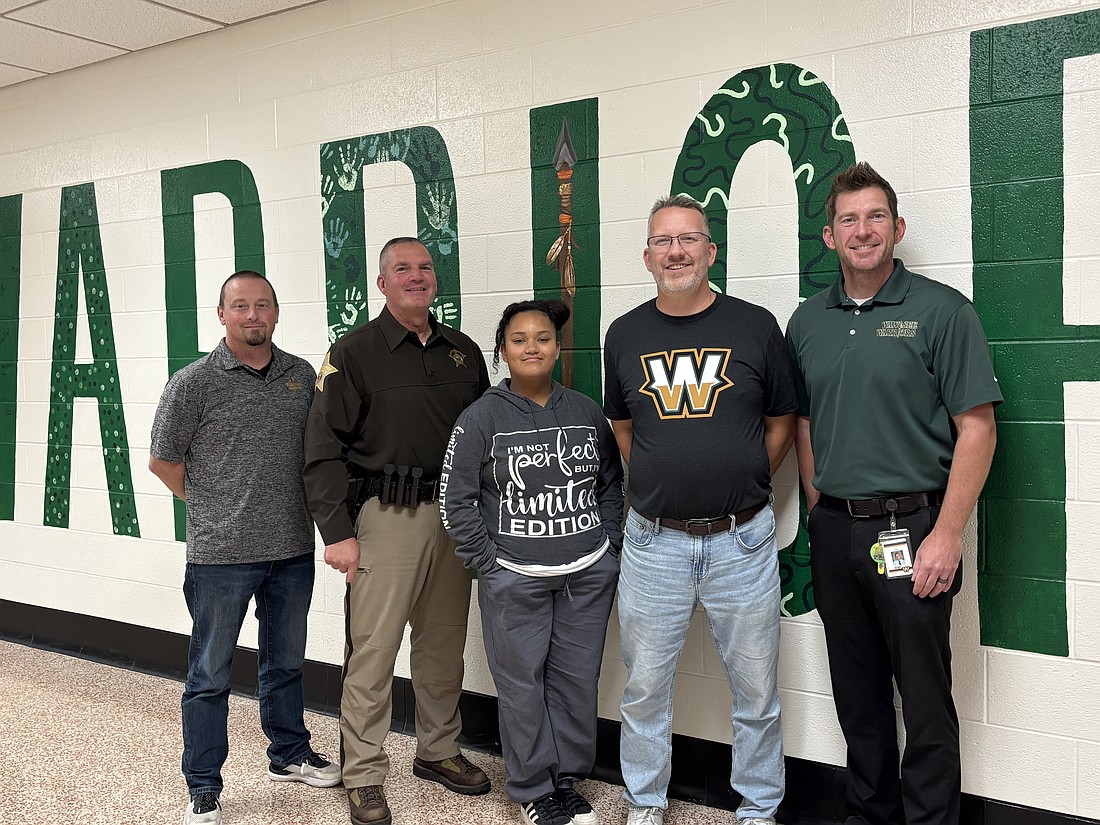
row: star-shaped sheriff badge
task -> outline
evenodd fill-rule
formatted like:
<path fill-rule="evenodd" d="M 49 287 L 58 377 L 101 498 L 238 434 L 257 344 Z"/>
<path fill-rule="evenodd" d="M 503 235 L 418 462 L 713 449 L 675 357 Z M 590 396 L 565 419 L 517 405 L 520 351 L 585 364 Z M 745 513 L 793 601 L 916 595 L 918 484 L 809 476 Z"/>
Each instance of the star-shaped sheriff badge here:
<path fill-rule="evenodd" d="M 315 389 L 319 392 L 323 392 L 325 381 L 329 376 L 339 372 L 340 371 L 331 364 L 331 353 L 327 351 L 324 360 L 317 373 L 317 377 L 315 383 Z"/>

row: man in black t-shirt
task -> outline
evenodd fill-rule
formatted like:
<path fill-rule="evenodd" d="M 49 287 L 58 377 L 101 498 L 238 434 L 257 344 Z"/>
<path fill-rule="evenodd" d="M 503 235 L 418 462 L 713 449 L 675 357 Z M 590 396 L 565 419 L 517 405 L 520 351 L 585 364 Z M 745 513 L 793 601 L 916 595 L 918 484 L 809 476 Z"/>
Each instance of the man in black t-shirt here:
<path fill-rule="evenodd" d="M 774 513 L 770 502 L 771 478 L 793 443 L 797 405 L 782 333 L 768 310 L 712 291 L 706 274 L 717 253 L 702 206 L 685 194 L 658 199 L 650 214 L 644 260 L 657 285 L 658 296 L 613 322 L 605 340 L 605 410 L 628 468 L 630 509 L 626 523 L 618 596 L 622 651 L 628 673 L 622 704 L 621 763 L 630 811 L 627 825 L 659 825 L 663 819 L 671 767 L 671 705 L 676 666 L 696 604 L 702 604 L 734 693 L 732 786 L 744 798 L 737 811 L 740 824 L 771 825 L 785 788 L 777 676 L 779 645 L 780 588 Z"/>

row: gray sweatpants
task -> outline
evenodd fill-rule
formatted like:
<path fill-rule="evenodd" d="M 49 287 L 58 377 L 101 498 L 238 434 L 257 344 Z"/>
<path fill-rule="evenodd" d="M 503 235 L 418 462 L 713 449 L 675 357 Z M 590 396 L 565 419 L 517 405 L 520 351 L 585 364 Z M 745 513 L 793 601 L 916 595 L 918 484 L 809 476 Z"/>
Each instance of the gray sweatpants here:
<path fill-rule="evenodd" d="M 558 787 L 586 778 L 595 761 L 598 682 L 608 621 L 618 576 L 618 560 L 608 552 L 592 566 L 567 576 L 529 577 L 496 566 L 478 577 L 478 594 L 487 659 L 498 693 L 499 720 L 508 797 L 521 805 L 551 793 Z"/>

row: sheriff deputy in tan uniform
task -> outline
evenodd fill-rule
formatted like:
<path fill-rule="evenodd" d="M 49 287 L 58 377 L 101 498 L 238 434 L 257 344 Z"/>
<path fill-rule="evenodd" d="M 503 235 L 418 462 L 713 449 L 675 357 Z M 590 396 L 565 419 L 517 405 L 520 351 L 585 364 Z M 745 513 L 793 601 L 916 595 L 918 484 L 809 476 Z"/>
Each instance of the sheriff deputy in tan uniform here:
<path fill-rule="evenodd" d="M 450 432 L 459 414 L 490 386 L 484 357 L 469 336 L 436 321 L 430 310 L 438 286 L 429 250 L 416 238 L 398 237 L 385 244 L 380 255 L 378 285 L 387 300 L 381 315 L 333 344 L 318 372 L 315 398 L 308 418 L 305 449 L 305 482 L 311 510 L 325 545 L 325 562 L 346 575 L 346 649 L 340 721 L 344 784 L 347 789 L 351 821 L 360 825 L 390 825 L 391 815 L 382 787 L 390 766 L 382 744 L 391 724 L 391 681 L 406 622 L 411 624 L 411 677 L 416 700 L 417 753 L 412 773 L 463 794 L 484 794 L 491 788 L 487 775 L 462 755 L 456 741 L 462 727 L 458 710 L 471 583 L 441 522 L 437 501 L 441 465 Z"/>

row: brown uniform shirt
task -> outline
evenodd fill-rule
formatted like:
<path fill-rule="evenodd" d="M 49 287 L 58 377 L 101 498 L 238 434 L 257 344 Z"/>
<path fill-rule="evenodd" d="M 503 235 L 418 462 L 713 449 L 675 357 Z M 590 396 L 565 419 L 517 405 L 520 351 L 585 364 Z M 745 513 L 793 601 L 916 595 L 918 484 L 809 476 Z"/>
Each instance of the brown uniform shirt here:
<path fill-rule="evenodd" d="M 363 475 L 381 474 L 386 463 L 423 468 L 425 481 L 438 480 L 449 436 L 459 414 L 488 388 L 489 380 L 484 358 L 475 343 L 466 334 L 431 320 L 432 332 L 426 343 L 397 322 L 387 308 L 379 316 L 334 342 L 318 372 L 315 396 L 306 427 L 304 477 L 310 508 L 326 546 L 356 535 L 345 506 L 348 474 Z"/>

